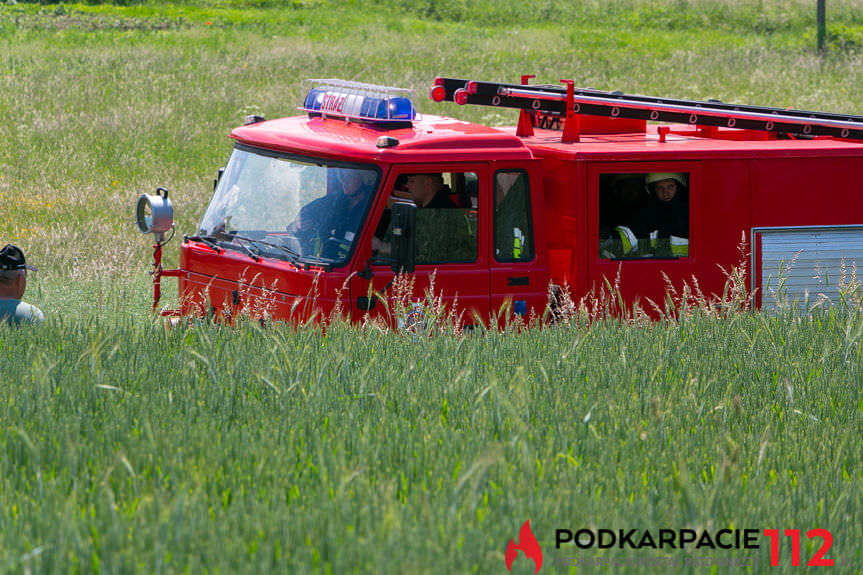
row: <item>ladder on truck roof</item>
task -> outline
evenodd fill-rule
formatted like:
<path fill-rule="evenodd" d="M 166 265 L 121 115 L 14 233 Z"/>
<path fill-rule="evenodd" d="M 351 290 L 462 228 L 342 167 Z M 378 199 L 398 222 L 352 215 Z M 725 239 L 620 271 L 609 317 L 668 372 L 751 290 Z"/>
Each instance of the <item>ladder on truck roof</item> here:
<path fill-rule="evenodd" d="M 453 101 L 460 105 L 469 104 L 514 108 L 522 110 L 516 135 L 528 136 L 533 134 L 533 128 L 537 120 L 550 117 L 564 120 L 562 141 L 567 142 L 578 141 L 578 114 L 695 125 L 755 130 L 795 136 L 830 136 L 841 139 L 863 140 L 863 116 L 723 103 L 718 100 L 701 101 L 663 98 L 576 88 L 571 80 L 560 80 L 566 85 L 528 85 L 528 80 L 534 76 L 522 76 L 522 84 L 508 84 L 449 78 L 437 78 L 430 91 L 431 98 L 436 101 Z"/>

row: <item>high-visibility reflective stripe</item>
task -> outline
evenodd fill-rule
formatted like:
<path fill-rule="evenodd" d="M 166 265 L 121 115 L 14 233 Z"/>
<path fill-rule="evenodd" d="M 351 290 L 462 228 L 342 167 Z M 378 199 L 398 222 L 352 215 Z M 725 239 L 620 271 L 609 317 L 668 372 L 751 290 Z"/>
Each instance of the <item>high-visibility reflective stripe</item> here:
<path fill-rule="evenodd" d="M 524 233 L 517 227 L 513 229 L 514 238 L 513 243 L 513 259 L 520 259 L 523 245 L 524 237 Z"/>
<path fill-rule="evenodd" d="M 679 256 L 684 256 L 688 255 L 689 242 L 688 238 L 680 237 L 671 235 L 670 238 L 670 242 L 672 254 Z"/>
<path fill-rule="evenodd" d="M 625 226 L 618 226 L 614 229 L 618 234 L 622 243 L 624 253 L 628 253 L 638 248 L 638 241 L 635 235 L 629 227 Z"/>

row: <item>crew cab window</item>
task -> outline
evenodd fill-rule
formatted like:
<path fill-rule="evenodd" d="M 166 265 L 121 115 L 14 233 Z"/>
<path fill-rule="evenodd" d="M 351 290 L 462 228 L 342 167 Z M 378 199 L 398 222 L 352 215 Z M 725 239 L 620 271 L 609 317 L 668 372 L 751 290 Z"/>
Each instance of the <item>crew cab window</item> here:
<path fill-rule="evenodd" d="M 530 198 L 528 176 L 525 171 L 496 171 L 494 182 L 495 209 L 494 214 L 494 247 L 496 260 L 501 262 L 524 261 L 534 259 L 534 250 L 530 206 Z"/>
<path fill-rule="evenodd" d="M 478 241 L 478 176 L 472 172 L 431 172 L 403 174 L 397 178 L 395 186 L 391 193 L 392 199 L 412 200 L 417 206 L 415 245 L 415 264 L 474 262 L 477 257 Z M 387 254 L 389 250 L 389 210 L 386 210 L 377 228 L 376 238 L 373 242 L 373 248 L 380 254 Z"/>
<path fill-rule="evenodd" d="M 646 172 L 632 173 L 601 174 L 599 185 L 599 256 L 603 259 L 623 259 L 646 258 L 671 259 L 689 256 L 689 194 L 690 174 L 683 172 Z"/>

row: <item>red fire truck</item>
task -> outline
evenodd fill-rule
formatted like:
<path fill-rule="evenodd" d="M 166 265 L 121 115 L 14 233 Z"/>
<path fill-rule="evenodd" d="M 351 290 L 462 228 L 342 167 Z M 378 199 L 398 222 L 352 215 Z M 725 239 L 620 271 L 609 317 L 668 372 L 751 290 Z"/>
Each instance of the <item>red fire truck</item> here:
<path fill-rule="evenodd" d="M 521 316 L 541 316 L 548 310 L 550 293 L 566 290 L 574 301 L 615 280 L 624 302 L 663 301 L 668 285 L 696 282 L 704 294 L 720 294 L 727 280 L 724 271 L 739 263 L 741 239 L 748 244 L 747 269 L 758 304 L 769 305 L 774 291 L 782 289 L 790 299 L 835 298 L 863 257 L 863 117 L 702 101 L 667 99 L 575 88 L 570 80 L 557 85 L 530 85 L 528 75 L 517 85 L 437 78 L 430 90 L 431 100 L 518 109 L 518 123 L 513 128 L 495 128 L 445 117 L 420 115 L 416 98 L 408 90 L 336 80 L 308 80 L 300 106 L 304 114 L 270 121 L 254 116 L 232 132 L 234 151 L 216 181 L 213 197 L 195 233 L 184 236 L 178 269 L 162 270 L 161 253 L 168 231 L 173 235 L 172 210 L 167 190 L 139 197 L 137 212 L 140 231 L 155 233 L 154 311 L 159 303 L 161 277 L 178 277 L 180 313 L 231 317 L 244 313 L 295 322 L 340 310 L 354 319 L 390 313 L 396 275 L 410 278 L 407 297 L 422 301 L 430 287 L 469 324 L 486 321 L 502 309 Z"/>

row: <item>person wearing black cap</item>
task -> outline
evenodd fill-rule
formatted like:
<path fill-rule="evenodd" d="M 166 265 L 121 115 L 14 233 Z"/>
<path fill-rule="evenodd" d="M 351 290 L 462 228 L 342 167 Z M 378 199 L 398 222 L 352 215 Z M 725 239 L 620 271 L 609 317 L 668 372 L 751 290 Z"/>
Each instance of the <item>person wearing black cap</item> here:
<path fill-rule="evenodd" d="M 408 174 L 405 186 L 412 200 L 416 203 L 419 208 L 430 208 L 434 209 L 453 208 L 458 207 L 450 198 L 451 191 L 449 187 L 444 184 L 442 174 L 438 173 L 423 173 L 419 174 Z"/>
<path fill-rule="evenodd" d="M 27 264 L 23 252 L 16 246 L 7 243 L 0 251 L 0 322 L 4 321 L 12 324 L 29 323 L 40 324 L 43 320 L 43 312 L 33 305 L 20 301 L 26 291 L 27 277 L 27 270 L 38 270 L 35 266 Z"/>

